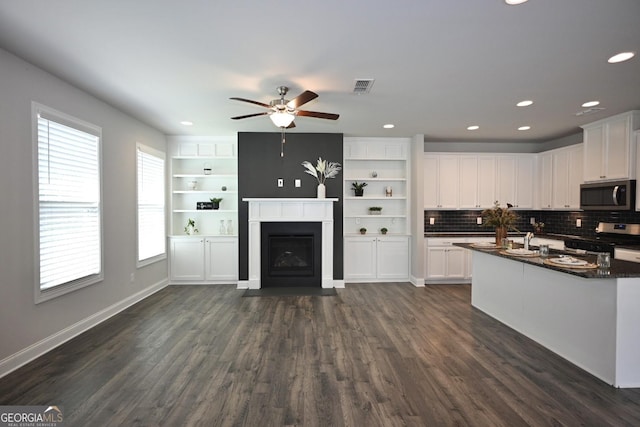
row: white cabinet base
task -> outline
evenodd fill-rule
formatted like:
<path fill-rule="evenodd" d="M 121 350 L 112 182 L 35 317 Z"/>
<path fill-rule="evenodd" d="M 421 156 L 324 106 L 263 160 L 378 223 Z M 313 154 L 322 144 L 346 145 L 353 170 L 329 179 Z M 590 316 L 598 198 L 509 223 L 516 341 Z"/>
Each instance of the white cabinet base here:
<path fill-rule="evenodd" d="M 169 264 L 170 284 L 201 284 L 205 285 L 216 284 L 236 284 L 238 280 L 238 238 L 233 236 L 173 236 L 169 238 L 170 254 Z"/>

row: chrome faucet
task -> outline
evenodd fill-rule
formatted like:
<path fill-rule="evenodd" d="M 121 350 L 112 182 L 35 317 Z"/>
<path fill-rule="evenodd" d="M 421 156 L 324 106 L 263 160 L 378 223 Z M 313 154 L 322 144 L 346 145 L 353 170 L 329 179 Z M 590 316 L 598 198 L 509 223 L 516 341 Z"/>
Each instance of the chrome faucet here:
<path fill-rule="evenodd" d="M 534 233 L 528 231 L 524 237 L 524 248 L 525 250 L 529 250 L 529 245 L 531 240 L 534 236 Z"/>

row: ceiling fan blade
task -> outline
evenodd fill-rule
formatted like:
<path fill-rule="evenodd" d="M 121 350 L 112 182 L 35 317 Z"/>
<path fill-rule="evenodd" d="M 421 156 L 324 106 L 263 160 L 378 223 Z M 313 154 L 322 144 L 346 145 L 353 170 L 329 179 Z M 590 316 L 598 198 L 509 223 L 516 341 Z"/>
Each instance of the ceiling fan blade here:
<path fill-rule="evenodd" d="M 304 116 L 318 118 L 333 120 L 337 120 L 339 118 L 339 114 L 330 113 L 318 112 L 302 110 L 299 110 L 295 113 L 299 116 Z"/>
<path fill-rule="evenodd" d="M 271 106 L 267 104 L 260 102 L 243 98 L 236 97 L 232 97 L 229 99 L 234 100 L 236 100 L 244 102 L 250 103 L 261 106 L 267 108 L 271 108 Z"/>
<path fill-rule="evenodd" d="M 290 129 L 296 127 L 295 123 L 293 120 L 290 125 L 286 127 L 286 129 Z"/>
<path fill-rule="evenodd" d="M 307 90 L 301 94 L 297 97 L 289 101 L 286 105 L 290 108 L 291 108 L 295 109 L 308 102 L 318 97 L 319 96 L 315 93 Z"/>
<path fill-rule="evenodd" d="M 257 113 L 239 116 L 233 117 L 230 118 L 234 120 L 235 120 L 253 117 L 265 115 L 267 115 L 270 113 L 268 112 L 264 112 L 260 113 Z"/>

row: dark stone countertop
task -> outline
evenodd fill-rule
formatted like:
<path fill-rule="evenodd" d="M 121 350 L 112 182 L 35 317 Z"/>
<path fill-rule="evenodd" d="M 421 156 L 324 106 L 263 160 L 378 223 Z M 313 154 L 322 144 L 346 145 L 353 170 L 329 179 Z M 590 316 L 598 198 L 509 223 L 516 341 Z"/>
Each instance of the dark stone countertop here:
<path fill-rule="evenodd" d="M 425 232 L 424 235 L 425 238 L 449 237 L 488 237 L 495 236 L 495 232 L 490 231 L 486 232 Z M 578 236 L 576 236 L 557 234 L 537 234 L 533 236 L 544 239 L 550 239 L 563 241 L 569 238 L 574 238 Z M 521 238 L 526 234 L 524 233 L 511 232 L 507 235 L 511 237 Z"/>
<path fill-rule="evenodd" d="M 608 270 L 592 269 L 583 269 L 567 268 L 544 263 L 544 258 L 538 257 L 528 257 L 514 256 L 502 253 L 500 248 L 480 248 L 468 243 L 454 243 L 454 245 L 468 249 L 532 265 L 569 274 L 580 277 L 590 279 L 595 279 L 640 278 L 640 263 L 611 259 L 611 266 Z M 596 263 L 596 255 L 586 254 L 577 254 L 573 252 L 569 252 L 551 249 L 548 258 L 563 254 L 570 255 L 576 258 L 585 260 L 594 264 Z M 533 250 L 538 248 L 532 245 Z"/>

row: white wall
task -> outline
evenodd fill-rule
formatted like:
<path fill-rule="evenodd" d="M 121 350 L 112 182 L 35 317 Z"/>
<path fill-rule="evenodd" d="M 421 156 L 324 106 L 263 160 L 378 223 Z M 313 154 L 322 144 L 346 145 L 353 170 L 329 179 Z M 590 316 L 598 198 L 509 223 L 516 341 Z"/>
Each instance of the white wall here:
<path fill-rule="evenodd" d="M 135 143 L 139 142 L 166 151 L 166 140 L 163 134 L 48 73 L 0 49 L 0 376 L 41 352 L 140 298 L 166 285 L 167 281 L 167 260 L 136 270 L 135 264 Z M 34 235 L 31 106 L 32 100 L 102 127 L 103 202 L 104 242 L 104 281 L 100 283 L 36 305 L 34 301 Z M 135 283 L 130 282 L 130 273 L 135 273 Z"/>

